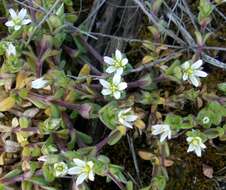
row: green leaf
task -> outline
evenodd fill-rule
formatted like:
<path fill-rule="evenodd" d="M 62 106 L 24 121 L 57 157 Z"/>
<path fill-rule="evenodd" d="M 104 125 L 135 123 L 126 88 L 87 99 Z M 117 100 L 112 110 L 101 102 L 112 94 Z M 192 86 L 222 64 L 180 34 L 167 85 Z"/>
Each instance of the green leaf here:
<path fill-rule="evenodd" d="M 96 148 L 95 146 L 88 146 L 90 147 L 86 147 L 78 149 L 77 151 L 80 155 L 89 156 L 91 155 L 92 156 L 96 155 L 96 151 L 97 153 Z"/>
<path fill-rule="evenodd" d="M 50 182 L 54 181 L 55 177 L 54 176 L 52 165 L 51 167 L 50 165 L 45 163 L 42 168 L 43 174 L 45 178 L 48 182 Z"/>
<path fill-rule="evenodd" d="M 128 181 L 126 185 L 126 190 L 133 190 L 133 185 L 132 181 Z"/>
<path fill-rule="evenodd" d="M 48 184 L 48 183 L 45 179 L 44 177 L 38 176 L 35 176 L 31 177 L 31 178 L 26 181 L 28 181 L 41 186 L 47 186 Z"/>
<path fill-rule="evenodd" d="M 3 178 L 13 178 L 21 174 L 22 172 L 22 170 L 18 168 L 16 169 L 15 169 L 6 174 Z"/>
<path fill-rule="evenodd" d="M 32 190 L 33 189 L 32 186 L 33 186 L 31 182 L 27 181 L 22 181 L 21 186 L 22 190 Z"/>
<path fill-rule="evenodd" d="M 108 144 L 110 145 L 114 145 L 122 138 L 123 134 L 117 129 L 116 129 L 112 131 L 109 136 L 108 140 Z"/>
<path fill-rule="evenodd" d="M 106 126 L 107 127 L 112 130 L 116 128 L 117 124 L 117 114 L 116 114 L 118 110 L 117 108 L 117 104 L 114 100 L 113 102 L 111 102 L 103 107 L 99 112 L 99 117 L 100 119 Z"/>
<path fill-rule="evenodd" d="M 104 162 L 101 160 L 95 160 L 94 169 L 95 173 L 98 175 L 102 176 L 106 176 L 107 171 L 108 173 L 109 167 L 109 163 Z"/>
<path fill-rule="evenodd" d="M 82 132 L 78 131 L 76 131 L 77 134 L 80 139 L 86 144 L 91 144 L 93 141 L 92 137 Z"/>
<path fill-rule="evenodd" d="M 220 136 L 223 136 L 224 134 L 224 129 L 220 127 L 216 127 L 218 128 L 211 128 L 204 131 L 204 133 L 207 137 L 208 139 L 212 139 L 216 138 Z"/>
<path fill-rule="evenodd" d="M 226 82 L 222 83 L 221 83 L 217 85 L 218 89 L 223 92 L 226 93 Z"/>
<path fill-rule="evenodd" d="M 166 178 L 163 176 L 157 176 L 153 178 L 152 181 L 151 187 L 154 189 L 159 190 L 164 190 L 166 186 Z"/>

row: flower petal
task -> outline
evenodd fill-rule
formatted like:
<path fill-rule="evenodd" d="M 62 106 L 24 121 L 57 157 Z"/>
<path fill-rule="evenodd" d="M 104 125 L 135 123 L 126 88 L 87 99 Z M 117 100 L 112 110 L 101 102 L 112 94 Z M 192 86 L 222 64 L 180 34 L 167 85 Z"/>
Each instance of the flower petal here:
<path fill-rule="evenodd" d="M 123 68 L 118 68 L 116 71 L 116 75 L 120 75 L 120 77 L 123 73 Z"/>
<path fill-rule="evenodd" d="M 19 13 L 18 16 L 22 21 L 26 16 L 27 14 L 27 10 L 23 8 L 22 8 Z"/>
<path fill-rule="evenodd" d="M 113 66 L 109 66 L 106 70 L 107 73 L 112 73 L 116 71 L 116 68 Z"/>
<path fill-rule="evenodd" d="M 41 78 L 39 78 L 33 81 L 32 82 L 31 87 L 34 89 L 39 89 L 43 88 L 47 85 L 48 81 L 43 79 L 43 77 Z"/>
<path fill-rule="evenodd" d="M 202 143 L 200 145 L 201 148 L 205 149 L 206 147 L 206 145 Z"/>
<path fill-rule="evenodd" d="M 9 12 L 12 18 L 13 19 L 17 17 L 17 13 L 11 8 L 10 7 Z"/>
<path fill-rule="evenodd" d="M 82 167 L 76 166 L 75 167 L 69 168 L 67 173 L 70 175 L 77 175 L 81 173 L 82 173 L 83 169 Z"/>
<path fill-rule="evenodd" d="M 200 146 L 196 146 L 195 148 L 195 152 L 198 157 L 201 157 L 201 147 Z"/>
<path fill-rule="evenodd" d="M 191 152 L 194 151 L 195 148 L 191 143 L 188 148 L 187 152 Z"/>
<path fill-rule="evenodd" d="M 93 168 L 94 164 L 92 161 L 88 161 L 87 164 L 90 168 Z"/>
<path fill-rule="evenodd" d="M 201 67 L 203 63 L 203 62 L 200 58 L 199 60 L 192 64 L 191 67 L 193 69 L 197 69 Z"/>
<path fill-rule="evenodd" d="M 127 83 L 125 82 L 121 82 L 118 86 L 118 90 L 122 91 L 123 90 L 127 88 Z"/>
<path fill-rule="evenodd" d="M 4 24 L 8 27 L 13 27 L 14 26 L 14 22 L 12 21 L 8 21 Z"/>
<path fill-rule="evenodd" d="M 194 76 L 195 75 L 199 77 L 207 77 L 208 74 L 206 72 L 199 70 L 195 70 L 194 72 Z"/>
<path fill-rule="evenodd" d="M 114 61 L 111 57 L 105 56 L 104 58 L 104 62 L 110 65 L 113 65 Z"/>
<path fill-rule="evenodd" d="M 83 183 L 86 178 L 88 177 L 86 173 L 81 173 L 83 174 L 79 175 L 76 181 L 76 186 L 78 186 Z"/>
<path fill-rule="evenodd" d="M 109 89 L 104 89 L 101 91 L 102 95 L 107 96 L 105 95 L 109 95 L 113 92 Z"/>
<path fill-rule="evenodd" d="M 32 22 L 31 19 L 25 19 L 22 21 L 22 25 L 26 25 Z"/>
<path fill-rule="evenodd" d="M 186 70 L 190 67 L 190 63 L 191 62 L 187 61 L 180 66 L 185 70 Z"/>
<path fill-rule="evenodd" d="M 120 99 L 121 95 L 122 94 L 118 91 L 115 91 L 117 92 L 113 92 L 115 93 L 113 94 L 115 98 L 116 99 Z"/>
<path fill-rule="evenodd" d="M 165 132 L 160 136 L 160 142 L 162 142 L 167 138 L 168 134 L 169 133 Z"/>
<path fill-rule="evenodd" d="M 122 62 L 122 66 L 126 66 L 124 65 L 128 64 L 128 60 L 129 59 L 125 58 L 120 62 Z"/>
<path fill-rule="evenodd" d="M 152 129 L 152 135 L 158 135 L 162 133 L 160 130 L 156 129 Z"/>
<path fill-rule="evenodd" d="M 86 162 L 82 160 L 75 158 L 74 160 L 73 158 L 73 162 L 78 166 L 81 167 L 85 167 L 86 166 Z"/>
<path fill-rule="evenodd" d="M 116 73 L 113 77 L 113 82 L 116 86 L 117 85 L 121 82 L 121 75 L 120 75 Z"/>
<path fill-rule="evenodd" d="M 168 132 L 168 139 L 171 139 L 171 133 L 172 133 L 170 129 Z"/>
<path fill-rule="evenodd" d="M 191 141 L 192 143 L 193 137 L 187 137 L 186 140 L 189 144 Z"/>
<path fill-rule="evenodd" d="M 132 128 L 131 129 L 133 128 L 132 124 L 126 121 L 123 121 L 123 125 L 128 128 Z"/>
<path fill-rule="evenodd" d="M 189 77 L 190 80 L 192 84 L 196 87 L 198 87 L 200 84 L 199 80 L 197 79 L 199 78 L 197 78 L 193 75 Z"/>
<path fill-rule="evenodd" d="M 115 55 L 116 60 L 120 60 L 121 62 L 122 57 L 122 53 L 117 49 L 116 48 Z"/>
<path fill-rule="evenodd" d="M 110 88 L 110 83 L 105 80 L 101 79 L 99 81 L 103 87 L 108 88 Z"/>
<path fill-rule="evenodd" d="M 90 181 L 94 181 L 94 175 L 93 171 L 91 171 L 88 176 L 88 177 Z"/>
<path fill-rule="evenodd" d="M 135 115 L 130 115 L 128 116 L 127 116 L 125 120 L 129 122 L 133 122 L 133 121 L 137 120 L 138 117 Z"/>
<path fill-rule="evenodd" d="M 185 82 L 188 78 L 188 75 L 189 74 L 185 73 L 183 75 L 183 79 Z"/>

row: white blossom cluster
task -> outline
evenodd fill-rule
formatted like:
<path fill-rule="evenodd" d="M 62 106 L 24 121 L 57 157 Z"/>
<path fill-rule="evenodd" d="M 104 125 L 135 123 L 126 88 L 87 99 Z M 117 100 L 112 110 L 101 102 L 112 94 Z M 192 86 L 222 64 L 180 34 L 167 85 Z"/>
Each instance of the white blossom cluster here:
<path fill-rule="evenodd" d="M 115 53 L 116 54 L 112 57 L 105 56 L 104 59 L 105 62 L 108 66 L 106 70 L 104 71 L 109 74 L 113 74 L 113 76 L 109 81 L 102 79 L 99 80 L 101 85 L 103 86 L 102 95 L 107 96 L 109 95 L 115 98 L 116 99 L 120 99 L 121 97 L 121 93 L 127 88 L 127 84 L 126 82 L 122 82 L 122 75 L 126 66 L 128 63 L 128 59 L 124 57 L 123 57 L 122 53 L 118 50 L 116 50 Z"/>
<path fill-rule="evenodd" d="M 201 157 L 201 153 L 206 147 L 204 143 L 203 142 L 202 138 L 198 136 L 190 136 L 186 139 L 189 145 L 187 152 L 195 152 L 195 154 L 199 157 Z M 167 124 L 157 124 L 152 126 L 152 135 L 160 135 L 160 142 L 164 142 L 167 138 L 170 139 L 171 139 L 172 131 L 169 125 Z"/>

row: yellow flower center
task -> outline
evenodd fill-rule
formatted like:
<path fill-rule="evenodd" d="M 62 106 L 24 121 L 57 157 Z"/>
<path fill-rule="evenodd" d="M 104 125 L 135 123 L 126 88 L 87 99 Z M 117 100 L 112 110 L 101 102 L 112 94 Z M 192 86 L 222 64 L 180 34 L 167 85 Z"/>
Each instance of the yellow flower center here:
<path fill-rule="evenodd" d="M 112 83 L 110 87 L 110 88 L 113 94 L 117 89 L 117 86 Z"/>
<path fill-rule="evenodd" d="M 122 60 L 118 61 L 120 60 L 115 60 L 115 67 L 119 68 L 123 67 L 122 64 Z"/>
<path fill-rule="evenodd" d="M 64 171 L 64 166 L 62 165 L 58 165 L 56 168 L 57 171 Z"/>
<path fill-rule="evenodd" d="M 21 25 L 22 22 L 20 18 L 15 18 L 13 21 L 15 25 Z"/>
<path fill-rule="evenodd" d="M 88 174 L 89 172 L 90 174 L 91 168 L 87 163 L 83 171 L 85 171 L 83 172 Z"/>
<path fill-rule="evenodd" d="M 187 71 L 188 75 L 192 75 L 193 73 L 194 72 L 192 68 L 189 68 Z"/>
<path fill-rule="evenodd" d="M 199 145 L 200 143 L 200 138 L 198 136 L 196 139 L 195 137 L 192 141 L 192 144 L 195 145 Z"/>

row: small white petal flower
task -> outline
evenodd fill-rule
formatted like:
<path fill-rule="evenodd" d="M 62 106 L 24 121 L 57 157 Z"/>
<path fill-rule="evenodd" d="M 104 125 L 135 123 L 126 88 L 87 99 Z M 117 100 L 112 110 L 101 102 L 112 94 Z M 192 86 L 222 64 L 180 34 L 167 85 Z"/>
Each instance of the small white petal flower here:
<path fill-rule="evenodd" d="M 68 170 L 68 167 L 66 163 L 62 162 L 57 162 L 59 163 L 55 163 L 53 166 L 54 170 L 54 175 L 57 177 L 61 177 L 66 175 Z"/>
<path fill-rule="evenodd" d="M 94 163 L 91 161 L 85 161 L 78 159 L 73 159 L 74 162 L 76 166 L 73 167 L 68 170 L 68 174 L 71 175 L 77 175 L 76 186 L 78 186 L 83 183 L 86 179 L 89 179 L 90 181 L 94 181 L 94 175 L 95 175 L 93 171 Z"/>
<path fill-rule="evenodd" d="M 11 15 L 11 20 L 7 21 L 5 24 L 7 27 L 12 28 L 16 31 L 20 30 L 23 25 L 26 25 L 32 22 L 31 19 L 27 18 L 28 14 L 27 16 L 27 10 L 23 8 L 23 9 L 20 10 L 19 13 L 18 13 L 12 9 L 9 9 L 10 17 Z"/>
<path fill-rule="evenodd" d="M 153 126 L 152 127 L 152 134 L 155 135 L 160 135 L 160 142 L 163 142 L 168 136 L 168 139 L 171 139 L 171 130 L 169 125 L 165 124 L 158 124 Z"/>
<path fill-rule="evenodd" d="M 125 82 L 121 82 L 121 75 L 120 75 L 116 73 L 113 77 L 112 81 L 109 82 L 105 80 L 101 79 L 99 81 L 103 87 L 103 89 L 101 93 L 105 96 L 107 95 L 111 95 L 112 96 L 116 99 L 120 99 L 122 91 L 126 89 L 127 87 L 127 83 Z"/>
<path fill-rule="evenodd" d="M 107 73 L 113 73 L 115 72 L 119 74 L 117 75 L 122 75 L 123 71 L 128 63 L 128 59 L 124 57 L 123 56 L 121 52 L 117 49 L 115 52 L 115 54 L 113 58 L 106 56 L 104 58 L 104 62 L 108 64 L 109 66 L 106 70 Z"/>
<path fill-rule="evenodd" d="M 187 62 L 183 63 L 181 67 L 183 72 L 182 78 L 185 82 L 187 80 L 191 83 L 196 87 L 197 87 L 201 84 L 200 81 L 199 77 L 207 77 L 208 74 L 206 72 L 202 71 L 202 67 L 201 67 L 203 63 L 203 61 L 201 60 L 200 60 L 196 61 L 196 62 L 192 64 L 190 61 L 185 61 Z"/>
<path fill-rule="evenodd" d="M 187 139 L 186 139 L 189 144 L 189 146 L 187 152 L 192 152 L 194 151 L 198 157 L 201 157 L 201 154 L 202 150 L 206 148 L 205 144 L 203 143 L 201 138 L 197 136 L 195 137 L 187 137 Z"/>
<path fill-rule="evenodd" d="M 16 47 L 10 42 L 8 43 L 7 44 L 6 50 L 6 54 L 9 58 L 9 56 L 16 56 Z"/>
<path fill-rule="evenodd" d="M 45 87 L 48 83 L 48 81 L 43 79 L 43 77 L 41 78 L 39 78 L 33 81 L 32 82 L 31 88 L 32 87 L 34 89 L 41 89 Z"/>
<path fill-rule="evenodd" d="M 126 109 L 119 111 L 118 116 L 118 120 L 120 124 L 124 126 L 129 128 L 133 128 L 133 122 L 137 120 L 138 117 L 136 115 L 132 114 L 131 113 L 131 108 L 127 108 L 129 109 Z"/>

